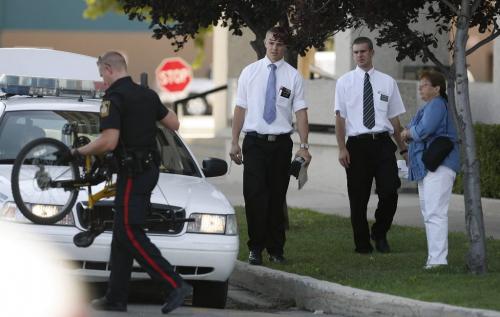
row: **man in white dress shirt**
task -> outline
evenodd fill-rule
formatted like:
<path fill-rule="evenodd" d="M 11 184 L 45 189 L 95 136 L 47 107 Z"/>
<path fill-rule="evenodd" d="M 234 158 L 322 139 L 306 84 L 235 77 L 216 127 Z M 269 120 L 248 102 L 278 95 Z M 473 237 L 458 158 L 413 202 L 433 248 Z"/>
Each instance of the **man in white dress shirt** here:
<path fill-rule="evenodd" d="M 374 240 L 377 251 L 384 253 L 390 252 L 387 235 L 397 208 L 398 195 L 397 191 L 401 184 L 398 174 L 395 153 L 397 148 L 391 138 L 393 136 L 400 149 L 400 153 L 407 161 L 407 148 L 400 138 L 400 124 L 398 116 L 406 111 L 404 107 L 395 79 L 373 68 L 372 60 L 374 53 L 372 41 L 365 37 L 360 37 L 354 40 L 352 47 L 353 57 L 357 67 L 339 78 L 336 84 L 334 109 L 336 114 L 336 135 L 339 151 L 339 162 L 346 170 L 351 220 L 353 231 L 355 247 L 355 252 L 362 253 L 370 253 L 374 250 L 369 239 Z M 379 199 L 377 208 L 375 212 L 375 222 L 370 231 L 367 220 L 367 205 L 370 195 L 372 183 L 374 178 L 376 182 L 376 191 Z M 347 134 L 348 139 L 346 144 L 345 138 Z"/>
<path fill-rule="evenodd" d="M 265 40 L 266 56 L 244 68 L 239 78 L 236 105 L 233 116 L 231 158 L 237 164 L 244 164 L 243 185 L 248 232 L 249 264 L 262 265 L 262 250 L 267 249 L 270 262 L 284 263 L 285 225 L 283 208 L 290 177 L 289 173 L 293 145 L 290 135 L 293 131 L 292 117 L 295 112 L 297 128 L 300 138 L 300 147 L 296 155 L 304 158 L 307 164 L 311 159 L 308 149 L 308 126 L 307 109 L 303 94 L 303 81 L 297 70 L 283 60 L 286 49 L 287 33 L 283 28 L 273 27 L 267 32 Z M 246 134 L 241 148 L 238 144 L 241 130 Z"/>

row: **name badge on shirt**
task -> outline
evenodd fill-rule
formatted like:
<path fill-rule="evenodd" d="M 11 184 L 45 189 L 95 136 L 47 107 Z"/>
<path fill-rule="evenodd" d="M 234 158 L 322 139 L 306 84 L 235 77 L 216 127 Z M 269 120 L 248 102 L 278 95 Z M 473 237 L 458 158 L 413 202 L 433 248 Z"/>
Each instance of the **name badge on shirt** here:
<path fill-rule="evenodd" d="M 281 88 L 280 86 L 280 96 L 285 98 L 289 98 L 291 94 L 291 90 L 287 88 L 282 86 Z"/>
<path fill-rule="evenodd" d="M 109 110 L 111 103 L 111 101 L 109 100 L 103 100 L 101 104 L 100 111 L 100 116 L 103 118 L 108 116 L 109 114 Z"/>
<path fill-rule="evenodd" d="M 388 96 L 383 94 L 380 95 L 380 100 L 386 102 L 388 102 Z"/>

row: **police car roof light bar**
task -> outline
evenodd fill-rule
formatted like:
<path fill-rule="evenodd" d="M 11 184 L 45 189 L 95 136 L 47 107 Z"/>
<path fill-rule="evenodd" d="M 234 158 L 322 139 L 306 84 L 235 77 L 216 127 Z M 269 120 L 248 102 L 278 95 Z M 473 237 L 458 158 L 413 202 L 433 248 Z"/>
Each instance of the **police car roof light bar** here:
<path fill-rule="evenodd" d="M 102 83 L 89 80 L 74 80 L 62 79 L 46 78 L 23 76 L 16 76 L 4 74 L 0 74 L 0 91 L 8 95 L 16 95 L 39 96 L 39 97 L 46 96 L 84 97 L 89 98 L 101 98 L 104 92 Z"/>

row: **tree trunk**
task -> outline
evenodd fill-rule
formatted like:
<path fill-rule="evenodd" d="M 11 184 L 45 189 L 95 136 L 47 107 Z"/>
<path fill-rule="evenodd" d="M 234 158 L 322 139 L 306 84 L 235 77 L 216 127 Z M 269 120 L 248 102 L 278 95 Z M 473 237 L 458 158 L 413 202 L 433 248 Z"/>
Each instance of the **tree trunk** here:
<path fill-rule="evenodd" d="M 469 236 L 470 246 L 466 261 L 471 272 L 475 274 L 483 274 L 487 272 L 486 259 L 485 235 L 482 208 L 481 203 L 480 180 L 479 162 L 476 153 L 476 148 L 473 124 L 471 115 L 468 83 L 466 63 L 466 42 L 467 42 L 470 17 L 470 5 L 468 0 L 462 0 L 462 5 L 460 9 L 462 14 L 457 21 L 457 25 L 454 60 L 456 84 L 456 104 L 459 134 L 462 140 L 463 165 L 464 177 L 464 191 L 465 213 L 466 229 Z"/>
<path fill-rule="evenodd" d="M 287 50 L 285 56 L 285 60 L 293 67 L 297 69 L 298 57 L 298 53 L 296 50 L 288 49 Z"/>
<path fill-rule="evenodd" d="M 262 59 L 266 54 L 266 49 L 264 44 L 265 36 L 265 32 L 263 35 L 258 33 L 254 31 L 255 36 L 256 36 L 255 40 L 251 41 L 250 43 L 257 55 L 257 59 Z"/>

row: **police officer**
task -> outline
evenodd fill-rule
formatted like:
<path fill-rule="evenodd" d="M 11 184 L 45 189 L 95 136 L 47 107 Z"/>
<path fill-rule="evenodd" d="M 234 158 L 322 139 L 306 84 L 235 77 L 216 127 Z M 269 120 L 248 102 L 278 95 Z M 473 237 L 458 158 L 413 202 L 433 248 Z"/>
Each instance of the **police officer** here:
<path fill-rule="evenodd" d="M 170 264 L 161 254 L 158 248 L 150 241 L 141 225 L 144 224 L 146 213 L 150 205 L 151 193 L 159 178 L 158 157 L 156 142 L 157 121 L 167 128 L 174 130 L 180 128 L 177 116 L 163 105 L 156 93 L 133 82 L 127 71 L 125 58 L 118 52 L 106 52 L 97 62 L 100 74 L 107 88 L 100 110 L 101 135 L 89 144 L 73 150 L 73 155 L 97 155 L 113 150 L 120 162 L 117 177 L 113 234 L 111 249 L 111 273 L 106 296 L 92 301 L 92 307 L 97 310 L 120 311 L 127 311 L 128 286 L 134 258 L 152 278 L 160 282 L 170 292 L 162 309 L 162 313 L 168 313 L 182 304 L 186 295 L 192 291 L 192 287 L 188 284 L 175 272 Z"/>

